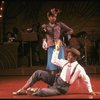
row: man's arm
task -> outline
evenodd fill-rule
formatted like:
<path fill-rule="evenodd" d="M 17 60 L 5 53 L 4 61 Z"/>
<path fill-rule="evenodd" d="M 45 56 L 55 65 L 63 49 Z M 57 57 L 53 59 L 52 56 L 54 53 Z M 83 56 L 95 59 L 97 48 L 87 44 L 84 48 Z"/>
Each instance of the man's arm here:
<path fill-rule="evenodd" d="M 52 63 L 58 66 L 63 67 L 67 62 L 67 60 L 62 59 L 58 59 L 59 51 L 55 49 L 53 52 L 51 60 L 51 64 Z"/>
<path fill-rule="evenodd" d="M 61 40 L 58 40 L 55 44 L 55 48 L 53 52 L 51 62 L 56 65 L 59 66 L 63 67 L 67 61 L 67 60 L 62 59 L 58 59 L 59 51 L 60 53 L 60 48 L 62 44 Z"/>
<path fill-rule="evenodd" d="M 97 94 L 93 91 L 92 87 L 89 76 L 88 76 L 83 68 L 82 67 L 80 74 L 80 76 L 87 88 L 91 96 L 92 95 L 96 95 Z"/>

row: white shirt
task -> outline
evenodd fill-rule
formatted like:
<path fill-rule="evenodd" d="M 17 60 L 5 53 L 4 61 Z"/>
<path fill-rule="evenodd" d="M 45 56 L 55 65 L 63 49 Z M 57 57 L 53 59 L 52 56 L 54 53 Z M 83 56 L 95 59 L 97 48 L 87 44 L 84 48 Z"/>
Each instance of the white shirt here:
<path fill-rule="evenodd" d="M 78 63 L 76 60 L 75 62 L 71 63 L 71 70 L 70 74 L 71 74 L 75 66 L 77 65 L 77 67 L 75 71 L 75 72 L 71 78 L 69 83 L 72 84 L 76 81 L 77 78 L 79 78 L 83 81 L 87 88 L 89 92 L 93 92 L 90 80 L 89 76 L 87 75 L 83 67 L 79 64 Z M 68 66 L 69 65 L 65 63 L 68 63 L 68 60 L 60 59 L 58 59 L 58 57 L 59 51 L 53 51 L 53 53 L 51 61 L 53 64 L 63 67 L 62 71 L 60 75 L 61 79 L 64 81 L 66 81 L 66 74 Z"/>

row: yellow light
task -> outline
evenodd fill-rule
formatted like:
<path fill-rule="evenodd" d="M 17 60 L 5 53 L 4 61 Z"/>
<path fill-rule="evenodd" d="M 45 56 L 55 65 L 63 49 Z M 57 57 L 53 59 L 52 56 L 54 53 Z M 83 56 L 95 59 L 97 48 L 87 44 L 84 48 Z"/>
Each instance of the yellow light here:
<path fill-rule="evenodd" d="M 4 1 L 1 2 L 4 3 Z"/>
<path fill-rule="evenodd" d="M 0 15 L 0 19 L 2 16 L 3 15 Z"/>
<path fill-rule="evenodd" d="M 2 6 L 0 9 L 1 10 L 3 10 Z"/>

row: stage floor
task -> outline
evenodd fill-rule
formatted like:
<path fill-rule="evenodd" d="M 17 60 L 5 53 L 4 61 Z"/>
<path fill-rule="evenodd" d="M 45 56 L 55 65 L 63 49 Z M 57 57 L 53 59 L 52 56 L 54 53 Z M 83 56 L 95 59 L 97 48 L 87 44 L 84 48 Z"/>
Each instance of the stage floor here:
<path fill-rule="evenodd" d="M 30 76 L 28 75 L 29 76 L 24 76 L 20 75 L 22 76 L 0 76 L 0 99 L 94 99 L 94 98 L 98 99 L 96 98 L 100 99 L 100 94 L 99 94 L 95 96 L 89 95 L 86 91 L 84 87 L 85 86 L 79 85 L 81 86 L 76 85 L 76 83 L 73 84 L 69 89 L 68 93 L 67 93 L 64 95 L 55 96 L 45 97 L 40 97 L 27 95 L 23 95 L 17 96 L 12 94 L 12 92 L 17 90 L 21 88 Z M 91 79 L 92 84 L 94 91 L 99 92 L 100 92 L 100 74 L 89 74 L 89 75 Z M 40 81 L 38 82 L 33 86 L 36 87 L 45 87 L 48 85 L 44 83 L 45 82 Z"/>

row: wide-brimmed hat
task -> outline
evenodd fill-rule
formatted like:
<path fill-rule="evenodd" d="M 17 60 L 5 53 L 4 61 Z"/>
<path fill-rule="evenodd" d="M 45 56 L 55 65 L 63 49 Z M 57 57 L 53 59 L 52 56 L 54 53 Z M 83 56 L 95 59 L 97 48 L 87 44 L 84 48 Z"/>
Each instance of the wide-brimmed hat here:
<path fill-rule="evenodd" d="M 75 48 L 71 48 L 66 50 L 68 51 L 66 52 L 71 52 L 75 54 L 76 56 L 80 57 L 80 51 Z"/>

